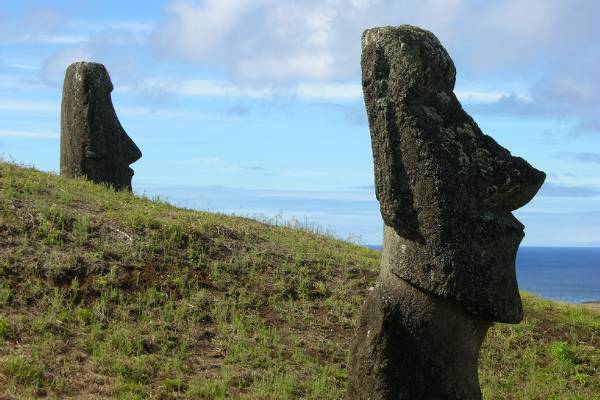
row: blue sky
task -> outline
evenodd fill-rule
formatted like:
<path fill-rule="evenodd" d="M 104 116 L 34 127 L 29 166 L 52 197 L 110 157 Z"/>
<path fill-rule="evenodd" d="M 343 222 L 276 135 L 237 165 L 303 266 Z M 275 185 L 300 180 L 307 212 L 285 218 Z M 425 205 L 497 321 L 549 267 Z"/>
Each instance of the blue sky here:
<path fill-rule="evenodd" d="M 381 243 L 381 219 L 374 196 L 371 147 L 360 86 L 360 33 L 368 27 L 409 23 L 434 31 L 451 54 L 458 69 L 456 92 L 464 107 L 490 136 L 549 175 L 538 197 L 515 214 L 526 226 L 525 245 L 600 246 L 600 79 L 599 2 L 591 1 L 533 0 L 529 1 L 427 0 L 417 2 L 397 0 L 288 0 L 28 1 L 0 2 L 0 156 L 48 171 L 58 171 L 61 87 L 65 69 L 73 61 L 89 60 L 106 64 L 114 84 L 113 101 L 123 127 L 143 151 L 143 158 L 134 164 L 134 191 L 189 207 L 240 214 L 310 221 L 343 237 L 369 244 Z"/>

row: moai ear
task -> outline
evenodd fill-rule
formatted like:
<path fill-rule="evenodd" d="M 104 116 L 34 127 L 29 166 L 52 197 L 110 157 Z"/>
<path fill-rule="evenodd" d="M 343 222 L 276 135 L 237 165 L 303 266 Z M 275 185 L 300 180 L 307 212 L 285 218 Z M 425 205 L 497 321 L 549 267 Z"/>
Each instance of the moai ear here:
<path fill-rule="evenodd" d="M 390 70 L 383 48 L 374 44 L 366 44 L 363 48 L 361 63 L 362 71 L 362 84 L 368 117 L 374 161 L 375 191 L 380 204 L 381 215 L 385 224 L 391 227 L 401 236 L 407 239 L 421 242 L 423 239 L 419 231 L 417 213 L 414 204 L 410 184 L 403 165 L 403 151 L 396 121 L 396 112 L 395 103 L 389 100 L 394 97 L 389 92 L 388 78 Z"/>

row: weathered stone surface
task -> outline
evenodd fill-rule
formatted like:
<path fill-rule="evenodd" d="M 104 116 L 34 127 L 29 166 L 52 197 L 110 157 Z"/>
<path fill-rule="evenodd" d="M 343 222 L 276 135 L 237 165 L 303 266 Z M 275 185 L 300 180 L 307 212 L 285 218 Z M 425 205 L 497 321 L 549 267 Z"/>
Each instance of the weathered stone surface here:
<path fill-rule="evenodd" d="M 481 344 L 489 327 L 489 322 L 481 321 L 449 302 L 439 300 L 416 288 L 389 272 L 384 270 L 374 289 L 363 306 L 351 352 L 348 389 L 346 395 L 346 400 L 389 400 L 393 399 L 420 400 L 460 400 L 481 399 L 477 370 L 477 361 Z"/>
<path fill-rule="evenodd" d="M 479 317 L 497 321 L 518 322 L 522 317 L 521 301 L 518 294 L 514 266 L 515 253 L 523 235 L 523 227 L 509 212 L 524 205 L 534 196 L 545 178 L 544 173 L 533 168 L 524 159 L 513 156 L 490 137 L 483 134 L 475 122 L 462 108 L 453 92 L 456 72 L 452 60 L 434 35 L 427 31 L 410 26 L 369 29 L 363 34 L 362 79 L 372 141 L 375 169 L 376 192 L 384 222 L 398 234 L 397 242 L 388 250 L 395 273 L 415 286 L 459 304 Z"/>
<path fill-rule="evenodd" d="M 462 108 L 453 92 L 456 75 L 454 64 L 434 34 L 419 28 L 406 26 L 369 29 L 363 33 L 361 62 L 363 90 L 370 128 L 374 161 L 376 190 L 385 227 L 381 271 L 376 288 L 369 296 L 363 308 L 351 354 L 347 399 L 481 399 L 477 373 L 477 362 L 480 345 L 491 322 L 520 322 L 523 313 L 515 273 L 515 255 L 523 235 L 523 226 L 510 212 L 529 202 L 543 183 L 545 175 L 508 151 L 482 132 L 474 121 Z"/>
<path fill-rule="evenodd" d="M 109 184 L 118 189 L 131 189 L 131 179 L 134 173 L 129 165 L 139 159 L 143 154 L 123 129 L 114 110 L 111 98 L 113 87 L 108 73 L 102 64 L 85 62 L 76 62 L 67 68 L 63 89 L 61 116 L 61 161 L 60 174 L 69 177 L 84 176 L 95 182 Z"/>

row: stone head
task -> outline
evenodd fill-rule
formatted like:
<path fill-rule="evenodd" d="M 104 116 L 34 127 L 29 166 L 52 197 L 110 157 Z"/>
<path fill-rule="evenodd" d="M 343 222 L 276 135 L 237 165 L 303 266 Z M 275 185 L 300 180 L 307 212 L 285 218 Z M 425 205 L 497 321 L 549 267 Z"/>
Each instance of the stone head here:
<path fill-rule="evenodd" d="M 483 134 L 477 124 L 462 108 L 453 91 L 457 73 L 451 58 L 435 36 L 426 30 L 407 25 L 371 29 L 364 32 L 362 39 L 362 79 L 374 155 L 376 191 L 386 229 L 386 245 L 395 244 L 390 256 L 394 273 L 413 285 L 434 295 L 454 302 L 481 319 L 490 321 L 517 322 L 522 319 L 522 307 L 515 274 L 515 255 L 523 236 L 523 227 L 511 212 L 530 201 L 543 183 L 545 174 L 529 165 L 524 159 L 514 156 L 489 136 Z"/>
<path fill-rule="evenodd" d="M 87 62 L 76 62 L 67 68 L 64 82 L 61 117 L 61 174 L 68 176 L 85 176 L 94 181 L 108 183 L 119 189 L 131 189 L 131 179 L 134 171 L 128 166 L 142 156 L 141 151 L 127 134 L 121 125 L 113 107 L 111 97 L 113 86 L 107 70 L 102 64 Z"/>

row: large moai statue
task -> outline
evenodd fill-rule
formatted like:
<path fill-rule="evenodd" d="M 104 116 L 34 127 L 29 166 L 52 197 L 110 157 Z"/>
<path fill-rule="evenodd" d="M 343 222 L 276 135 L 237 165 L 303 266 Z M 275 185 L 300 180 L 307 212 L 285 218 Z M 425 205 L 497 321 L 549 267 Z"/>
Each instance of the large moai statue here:
<path fill-rule="evenodd" d="M 86 62 L 76 62 L 67 68 L 64 82 L 61 112 L 61 145 L 60 174 L 69 177 L 84 176 L 97 183 L 107 183 L 118 189 L 131 190 L 131 181 L 134 171 L 128 166 L 143 156 L 139 149 L 121 126 L 112 104 L 111 95 L 113 88 L 108 72 L 102 64 Z"/>
<path fill-rule="evenodd" d="M 518 246 L 524 235 L 523 225 L 510 213 L 531 200 L 544 181 L 545 175 L 483 133 L 475 122 L 462 108 L 453 91 L 456 73 L 454 63 L 433 33 L 413 26 L 371 28 L 362 35 L 362 82 L 372 142 L 377 197 L 384 223 L 384 242 L 380 274 L 362 309 L 351 351 L 346 399 L 468 400 L 481 398 L 477 367 L 480 346 L 492 321 L 518 323 L 523 315 L 515 271 L 515 258 Z"/>

